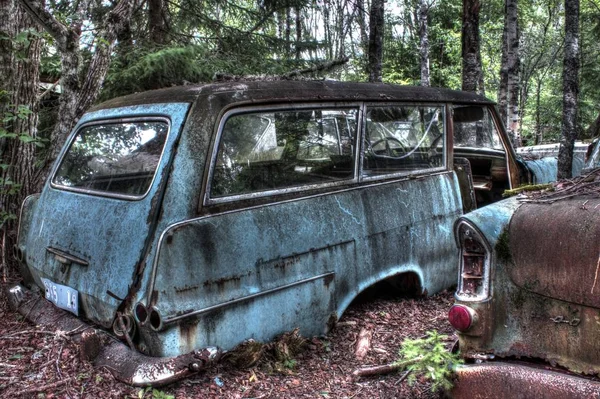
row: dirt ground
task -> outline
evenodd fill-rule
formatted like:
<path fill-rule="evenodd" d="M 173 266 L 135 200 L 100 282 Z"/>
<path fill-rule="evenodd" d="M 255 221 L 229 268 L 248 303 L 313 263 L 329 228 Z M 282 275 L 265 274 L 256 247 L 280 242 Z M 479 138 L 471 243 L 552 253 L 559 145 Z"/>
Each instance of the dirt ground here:
<path fill-rule="evenodd" d="M 441 398 L 444 394 L 432 391 L 427 381 L 419 378 L 412 386 L 408 384 L 403 372 L 358 379 L 351 379 L 351 372 L 359 367 L 389 363 L 397 360 L 400 344 L 406 337 L 415 338 L 423 337 L 429 329 L 448 335 L 447 346 L 451 346 L 456 337 L 446 318 L 447 312 L 453 301 L 452 293 L 444 292 L 425 299 L 395 298 L 374 298 L 355 302 L 346 312 L 336 327 L 326 336 L 309 339 L 305 349 L 292 360 L 283 371 L 268 370 L 263 366 L 241 369 L 223 364 L 180 382 L 153 390 L 131 387 L 115 380 L 107 369 L 97 369 L 79 359 L 77 347 L 65 333 L 37 327 L 24 320 L 21 316 L 10 311 L 5 297 L 0 297 L 0 397 L 5 398 L 200 398 L 233 398 L 238 399 L 269 398 Z M 372 332 L 371 347 L 363 361 L 356 361 L 355 350 L 358 335 L 362 328 Z"/>

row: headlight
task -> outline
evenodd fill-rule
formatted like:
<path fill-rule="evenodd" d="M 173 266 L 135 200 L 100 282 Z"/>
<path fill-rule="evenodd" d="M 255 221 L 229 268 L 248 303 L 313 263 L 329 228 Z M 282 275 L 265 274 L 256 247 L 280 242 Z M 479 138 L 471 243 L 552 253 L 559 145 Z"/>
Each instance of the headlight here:
<path fill-rule="evenodd" d="M 488 298 L 489 294 L 489 280 L 490 274 L 491 252 L 488 245 L 479 232 L 466 221 L 460 221 L 457 225 L 455 232 L 460 250 L 458 286 L 456 296 L 460 301 L 480 301 Z"/>

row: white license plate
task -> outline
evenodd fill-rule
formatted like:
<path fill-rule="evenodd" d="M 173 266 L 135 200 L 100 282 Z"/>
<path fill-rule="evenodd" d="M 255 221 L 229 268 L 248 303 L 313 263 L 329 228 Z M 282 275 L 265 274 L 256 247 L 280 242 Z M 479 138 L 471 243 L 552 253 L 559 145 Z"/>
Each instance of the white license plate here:
<path fill-rule="evenodd" d="M 45 297 L 58 307 L 73 313 L 78 316 L 78 291 L 72 288 L 55 283 L 42 277 L 41 279 L 45 287 Z"/>

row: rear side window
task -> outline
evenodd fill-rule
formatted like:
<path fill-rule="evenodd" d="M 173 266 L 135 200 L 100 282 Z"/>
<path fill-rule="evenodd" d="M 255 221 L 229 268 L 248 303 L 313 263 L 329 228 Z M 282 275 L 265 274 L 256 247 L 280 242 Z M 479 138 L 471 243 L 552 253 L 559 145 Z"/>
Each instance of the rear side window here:
<path fill-rule="evenodd" d="M 137 197 L 143 196 L 148 191 L 151 184 L 163 150 L 169 128 L 167 121 L 144 121 L 120 122 L 96 124 L 85 126 L 79 130 L 63 159 L 52 181 L 55 185 L 78 191 L 88 191 Z"/>
<path fill-rule="evenodd" d="M 354 178 L 354 146 L 357 129 L 358 109 L 300 109 L 265 112 L 255 112 L 231 115 L 225 122 L 222 131 L 211 186 L 211 198 L 244 194 L 313 184 L 328 183 Z"/>
<path fill-rule="evenodd" d="M 444 120 L 444 106 L 404 105 L 370 107 L 367 109 L 366 128 L 364 143 L 363 175 L 368 177 L 384 174 L 408 172 L 434 168 L 443 167 L 445 159 Z"/>

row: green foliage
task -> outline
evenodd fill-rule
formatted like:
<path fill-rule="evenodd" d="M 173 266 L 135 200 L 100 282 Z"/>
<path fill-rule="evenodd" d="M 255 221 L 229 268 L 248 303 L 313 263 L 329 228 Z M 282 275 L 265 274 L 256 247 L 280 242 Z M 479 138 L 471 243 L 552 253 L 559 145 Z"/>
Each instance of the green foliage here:
<path fill-rule="evenodd" d="M 410 339 L 405 339 L 399 351 L 400 358 L 396 363 L 411 363 L 405 368 L 411 372 L 408 378 L 409 384 L 413 384 L 417 377 L 422 377 L 431 381 L 433 392 L 439 389 L 448 390 L 452 387 L 452 379 L 455 368 L 463 362 L 457 355 L 446 350 L 443 341 L 448 337 L 444 335 L 440 335 L 435 331 L 428 331 L 426 338 Z"/>
<path fill-rule="evenodd" d="M 150 387 L 146 387 L 148 388 L 140 389 L 138 392 L 137 398 L 140 399 L 173 399 L 176 397 L 173 395 L 171 395 L 157 389 L 154 389 Z"/>
<path fill-rule="evenodd" d="M 169 47 L 150 52 L 141 51 L 134 56 L 128 57 L 135 60 L 126 66 L 121 62 L 115 62 L 104 84 L 104 89 L 101 100 L 136 92 L 192 83 L 208 82 L 212 81 L 215 74 L 221 72 L 233 75 L 266 74 L 276 74 L 291 70 L 295 63 L 283 63 L 254 55 L 226 53 L 216 53 L 205 46 L 193 45 L 182 47 Z"/>
<path fill-rule="evenodd" d="M 389 11 L 386 16 L 386 24 L 385 28 L 383 77 L 385 82 L 416 85 L 420 84 L 419 34 L 416 13 L 418 2 L 411 0 L 399 0 L 394 15 Z M 432 86 L 445 87 L 460 89 L 461 83 L 461 21 L 462 3 L 456 0 L 451 1 L 438 2 L 429 9 L 428 28 L 430 51 L 430 77 Z"/>

